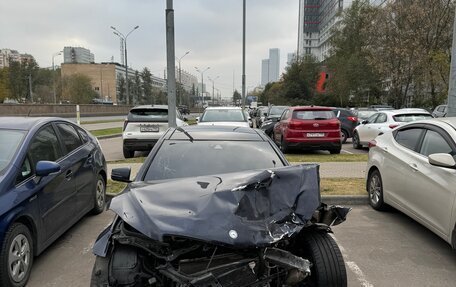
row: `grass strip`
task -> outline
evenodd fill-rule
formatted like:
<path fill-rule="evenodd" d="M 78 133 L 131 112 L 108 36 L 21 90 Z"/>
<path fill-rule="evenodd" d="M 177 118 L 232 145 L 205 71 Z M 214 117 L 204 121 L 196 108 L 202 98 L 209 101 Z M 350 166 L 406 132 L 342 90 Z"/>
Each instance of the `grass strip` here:
<path fill-rule="evenodd" d="M 116 194 L 117 194 L 124 190 L 124 189 L 127 185 L 127 183 L 119 182 L 108 179 L 106 190 L 107 193 Z"/>
<path fill-rule="evenodd" d="M 286 154 L 285 156 L 289 162 L 367 162 L 368 158 L 368 154 L 332 154 L 334 155 L 328 154 Z"/>
<path fill-rule="evenodd" d="M 135 158 L 131 158 L 122 160 L 108 161 L 108 164 L 120 164 L 137 163 L 143 163 L 145 161 L 146 157 L 133 157 Z"/>
<path fill-rule="evenodd" d="M 81 124 L 93 124 L 110 123 L 118 122 L 120 123 L 125 121 L 121 119 L 113 119 L 111 120 L 103 120 L 87 121 L 82 121 Z"/>
<path fill-rule="evenodd" d="M 90 133 L 94 135 L 96 137 L 110 135 L 121 134 L 122 132 L 122 127 L 115 127 L 117 128 L 112 128 L 96 130 L 90 131 Z"/>
<path fill-rule="evenodd" d="M 361 178 L 320 178 L 320 190 L 322 195 L 367 195 L 365 187 L 365 179 Z"/>

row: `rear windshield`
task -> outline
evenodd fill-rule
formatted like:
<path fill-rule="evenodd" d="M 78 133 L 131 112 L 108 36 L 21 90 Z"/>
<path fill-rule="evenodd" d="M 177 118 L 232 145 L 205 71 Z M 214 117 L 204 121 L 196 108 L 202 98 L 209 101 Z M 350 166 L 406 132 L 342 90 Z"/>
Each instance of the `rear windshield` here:
<path fill-rule="evenodd" d="M 428 114 L 420 114 L 416 113 L 418 114 L 400 114 L 393 116 L 394 121 L 399 122 L 411 122 L 415 121 L 428 119 L 433 118 L 432 115 Z"/>
<path fill-rule="evenodd" d="M 228 173 L 257 169 L 265 169 L 284 166 L 284 164 L 270 144 L 269 142 L 255 141 L 192 141 L 166 140 L 160 148 L 151 163 L 144 180 L 159 180 L 200 176 Z"/>
<path fill-rule="evenodd" d="M 0 129 L 0 175 L 7 166 L 8 166 L 16 152 L 24 137 L 25 133 L 24 131 L 8 130 Z"/>
<path fill-rule="evenodd" d="M 146 121 L 163 122 L 167 122 L 168 120 L 168 110 L 166 109 L 132 109 L 128 115 L 128 120 L 131 121 Z"/>
<path fill-rule="evenodd" d="M 306 110 L 304 111 L 294 111 L 293 116 L 293 118 L 297 119 L 306 120 L 326 120 L 335 118 L 335 114 L 332 111 L 328 110 Z"/>
<path fill-rule="evenodd" d="M 246 118 L 245 118 L 243 113 L 242 110 L 238 109 L 215 109 L 213 110 L 206 110 L 202 116 L 200 120 L 200 122 L 246 122 Z"/>
<path fill-rule="evenodd" d="M 287 107 L 285 106 L 272 106 L 269 113 L 269 116 L 281 116 L 283 112 Z"/>

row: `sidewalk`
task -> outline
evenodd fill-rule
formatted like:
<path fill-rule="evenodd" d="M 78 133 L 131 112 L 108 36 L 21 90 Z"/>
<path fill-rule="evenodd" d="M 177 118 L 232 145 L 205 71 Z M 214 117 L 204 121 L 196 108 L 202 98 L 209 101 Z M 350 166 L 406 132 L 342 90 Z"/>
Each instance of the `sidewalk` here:
<path fill-rule="evenodd" d="M 365 178 L 366 162 L 325 162 L 320 164 L 320 178 Z M 131 180 L 135 177 L 140 168 L 142 164 L 140 163 L 126 163 L 124 164 L 108 164 L 108 178 L 110 178 L 111 171 L 113 168 L 124 167 L 131 167 Z M 294 165 L 301 164 L 297 162 L 290 163 Z"/>

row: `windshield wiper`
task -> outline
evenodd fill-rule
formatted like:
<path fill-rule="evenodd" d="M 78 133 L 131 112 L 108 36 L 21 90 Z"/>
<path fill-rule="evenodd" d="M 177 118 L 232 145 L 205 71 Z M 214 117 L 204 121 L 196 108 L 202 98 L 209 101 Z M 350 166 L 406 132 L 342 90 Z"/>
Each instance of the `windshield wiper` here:
<path fill-rule="evenodd" d="M 192 142 L 193 144 L 194 139 L 190 134 L 180 127 L 176 127 L 176 131 L 177 130 L 183 133 L 189 138 L 190 142 Z"/>

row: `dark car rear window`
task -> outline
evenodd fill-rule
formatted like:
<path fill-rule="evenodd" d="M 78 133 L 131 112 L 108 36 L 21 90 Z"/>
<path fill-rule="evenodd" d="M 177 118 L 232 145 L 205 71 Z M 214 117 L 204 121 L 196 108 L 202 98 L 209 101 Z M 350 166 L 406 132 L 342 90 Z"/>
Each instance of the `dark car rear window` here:
<path fill-rule="evenodd" d="M 293 118 L 297 119 L 306 120 L 323 120 L 332 119 L 336 117 L 334 113 L 330 110 L 303 110 L 301 111 L 294 111 L 293 114 Z"/>
<path fill-rule="evenodd" d="M 129 113 L 127 119 L 128 117 L 128 121 L 146 121 L 163 122 L 167 122 L 168 120 L 168 110 L 166 109 L 132 109 Z"/>
<path fill-rule="evenodd" d="M 428 119 L 433 118 L 432 115 L 428 114 L 417 113 L 415 114 L 400 114 L 393 116 L 393 119 L 397 122 L 411 122 L 415 121 Z"/>

